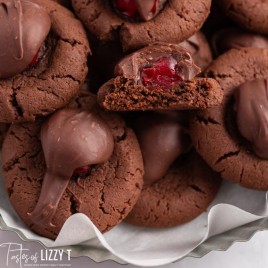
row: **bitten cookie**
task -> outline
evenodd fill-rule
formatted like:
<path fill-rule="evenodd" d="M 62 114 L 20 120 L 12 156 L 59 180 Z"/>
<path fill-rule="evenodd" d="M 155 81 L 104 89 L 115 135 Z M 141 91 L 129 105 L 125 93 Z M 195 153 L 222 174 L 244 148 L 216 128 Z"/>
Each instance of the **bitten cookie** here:
<path fill-rule="evenodd" d="M 224 101 L 220 106 L 197 112 L 191 123 L 190 131 L 193 143 L 197 151 L 204 159 L 215 171 L 220 172 L 222 177 L 249 188 L 261 190 L 268 190 L 268 158 L 263 152 L 267 147 L 267 102 L 268 82 L 267 84 L 268 70 L 268 49 L 245 48 L 243 49 L 233 49 L 224 54 L 214 61 L 207 71 L 207 75 L 216 79 L 220 84 L 224 90 L 225 94 Z"/>
<path fill-rule="evenodd" d="M 140 144 L 143 157 L 145 170 L 144 179 L 145 185 L 137 203 L 134 208 L 126 219 L 126 221 L 132 224 L 148 227 L 172 227 L 186 222 L 195 218 L 205 210 L 216 195 L 220 186 L 221 179 L 218 173 L 213 172 L 191 147 L 191 141 L 187 131 L 187 120 L 185 120 L 186 114 L 175 113 L 157 113 L 153 114 L 147 113 L 142 115 L 136 122 L 134 129 Z"/>
<path fill-rule="evenodd" d="M 10 128 L 3 145 L 3 173 L 4 181 L 11 203 L 22 220 L 35 232 L 48 238 L 55 239 L 67 218 L 76 213 L 83 213 L 88 216 L 101 232 L 106 232 L 123 220 L 133 207 L 137 200 L 143 186 L 143 164 L 140 149 L 135 135 L 132 130 L 128 128 L 120 117 L 114 114 L 108 114 L 100 110 L 96 103 L 95 95 L 83 91 L 70 108 L 65 108 L 56 112 L 45 121 L 34 123 L 15 124 Z"/>
<path fill-rule="evenodd" d="M 196 76 L 201 70 L 195 64 L 190 53 L 184 48 L 178 45 L 165 43 L 155 43 L 137 51 L 125 57 L 116 65 L 114 70 L 115 78 L 108 81 L 98 90 L 98 100 L 101 106 L 107 110 L 120 111 L 169 110 L 202 109 L 216 105 L 221 102 L 223 94 L 221 88 L 215 80 L 208 78 L 197 78 Z"/>
<path fill-rule="evenodd" d="M 78 92 L 85 78 L 88 71 L 87 66 L 87 58 L 89 51 L 89 46 L 85 32 L 80 22 L 74 18 L 73 14 L 63 7 L 52 1 L 38 0 L 33 2 L 24 0 L 15 1 L 17 4 L 15 5 L 13 0 L 9 0 L 0 4 L 1 23 L 0 24 L 0 97 L 0 122 L 6 123 L 22 121 L 33 121 L 38 117 L 47 115 L 67 104 Z"/>
<path fill-rule="evenodd" d="M 156 41 L 176 43 L 180 43 L 191 36 L 200 29 L 209 13 L 211 4 L 211 0 L 177 0 L 159 1 L 153 0 L 145 1 L 137 0 L 133 1 L 117 0 L 108 1 L 106 0 L 98 0 L 88 1 L 72 0 L 73 7 L 77 15 L 83 22 L 88 31 L 102 41 L 107 42 L 107 41 L 120 40 L 122 46 L 125 51 L 133 51 Z"/>
<path fill-rule="evenodd" d="M 242 27 L 255 32 L 264 34 L 268 34 L 268 2 L 261 0 L 222 0 L 218 3 L 222 10 L 225 14 Z"/>

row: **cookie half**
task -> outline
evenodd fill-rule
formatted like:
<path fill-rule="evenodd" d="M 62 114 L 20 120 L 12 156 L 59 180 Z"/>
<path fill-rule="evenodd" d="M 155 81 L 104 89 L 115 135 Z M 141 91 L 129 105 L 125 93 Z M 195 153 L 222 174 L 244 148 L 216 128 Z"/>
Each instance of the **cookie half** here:
<path fill-rule="evenodd" d="M 192 151 L 174 164 L 163 178 L 151 185 L 146 185 L 143 189 L 140 197 L 134 208 L 125 220 L 128 223 L 145 227 L 172 227 L 190 221 L 205 211 L 218 192 L 221 182 L 220 176 L 209 168 L 196 152 Z"/>
<path fill-rule="evenodd" d="M 193 143 L 197 151 L 212 169 L 220 173 L 223 178 L 230 180 L 243 186 L 253 189 L 264 190 L 268 190 L 268 178 L 267 174 L 268 166 L 268 160 L 259 158 L 250 148 L 247 141 L 242 137 L 235 122 L 234 101 L 234 92 L 236 88 L 249 81 L 255 81 L 258 79 L 267 79 L 268 75 L 268 51 L 264 49 L 252 48 L 246 48 L 242 49 L 234 49 L 229 51 L 218 58 L 214 62 L 208 69 L 207 75 L 214 77 L 220 84 L 225 92 L 224 101 L 220 106 L 197 112 L 192 121 L 190 127 L 190 131 Z M 253 92 L 258 89 L 252 88 Z M 259 118 L 255 117 L 256 121 Z"/>
<path fill-rule="evenodd" d="M 72 106 L 97 112 L 110 127 L 114 138 L 114 150 L 110 159 L 103 164 L 99 164 L 92 166 L 89 174 L 83 178 L 72 178 L 61 198 L 56 211 L 52 219 L 52 223 L 46 226 L 33 223 L 30 216 L 38 201 L 46 168 L 43 150 L 40 141 L 40 134 L 41 122 L 12 125 L 6 137 L 3 147 L 3 172 L 4 182 L 11 203 L 14 208 L 23 221 L 35 232 L 48 238 L 55 239 L 64 223 L 70 216 L 76 213 L 83 213 L 88 216 L 101 232 L 105 232 L 121 222 L 127 215 L 137 201 L 143 184 L 143 164 L 140 149 L 135 135 L 132 130 L 127 127 L 122 119 L 114 114 L 109 114 L 100 111 L 97 105 L 95 96 L 84 91 L 76 100 Z"/>

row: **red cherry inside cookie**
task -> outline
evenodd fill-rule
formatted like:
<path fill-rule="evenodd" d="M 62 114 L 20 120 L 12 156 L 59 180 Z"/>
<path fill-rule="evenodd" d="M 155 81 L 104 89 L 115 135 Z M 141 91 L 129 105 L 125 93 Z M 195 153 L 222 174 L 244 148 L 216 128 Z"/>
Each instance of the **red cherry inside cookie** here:
<path fill-rule="evenodd" d="M 33 59 L 32 60 L 29 65 L 31 66 L 35 65 L 38 61 L 39 57 L 39 50 L 35 55 Z"/>
<path fill-rule="evenodd" d="M 145 68 L 143 68 L 140 73 L 141 79 L 143 85 L 149 87 L 159 87 L 166 88 L 170 87 L 173 83 L 175 83 L 183 81 L 183 79 L 179 72 L 179 70 L 177 66 L 177 62 L 175 59 L 171 58 L 164 57 L 153 63 L 151 67 Z"/>
<path fill-rule="evenodd" d="M 136 1 L 130 0 L 115 0 L 115 6 L 118 11 L 124 16 L 125 16 L 129 18 L 135 19 L 139 18 L 139 12 L 138 7 L 136 3 Z"/>
<path fill-rule="evenodd" d="M 84 178 L 88 176 L 90 172 L 90 166 L 82 166 L 84 167 L 80 167 L 76 169 L 75 170 L 72 176 L 72 178 Z"/>
<path fill-rule="evenodd" d="M 147 21 L 151 19 L 158 13 L 159 9 L 159 5 L 160 1 L 158 0 L 145 0 L 147 1 L 141 0 L 114 0 L 114 5 L 117 10 L 125 17 L 130 19 Z M 164 2 L 163 0 L 161 1 Z"/>

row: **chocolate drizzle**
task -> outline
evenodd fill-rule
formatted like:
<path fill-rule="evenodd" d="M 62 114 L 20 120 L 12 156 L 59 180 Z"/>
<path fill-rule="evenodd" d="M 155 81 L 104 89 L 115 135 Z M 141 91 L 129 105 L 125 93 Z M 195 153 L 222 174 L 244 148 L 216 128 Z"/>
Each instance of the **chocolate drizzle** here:
<path fill-rule="evenodd" d="M 60 200 L 67 187 L 75 169 L 88 165 L 99 164 L 108 160 L 112 154 L 114 146 L 114 140 L 109 126 L 97 115 L 86 111 L 82 111 L 78 109 L 66 109 L 68 108 L 57 111 L 43 125 L 41 131 L 41 141 L 46 163 L 46 172 L 43 181 L 41 193 L 37 204 L 33 211 L 28 214 L 33 224 L 40 224 L 46 226 L 53 226 L 52 219 L 57 209 Z"/>
<path fill-rule="evenodd" d="M 28 0 L 0 0 L 0 79 L 7 78 L 20 73 L 26 69 L 38 52 L 42 44 L 45 40 L 51 28 L 51 21 L 48 13 L 40 6 Z"/>

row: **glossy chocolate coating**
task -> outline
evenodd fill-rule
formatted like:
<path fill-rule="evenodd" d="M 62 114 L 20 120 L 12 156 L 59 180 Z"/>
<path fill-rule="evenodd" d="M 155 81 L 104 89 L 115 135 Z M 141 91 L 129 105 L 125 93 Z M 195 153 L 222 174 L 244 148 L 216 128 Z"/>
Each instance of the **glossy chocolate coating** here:
<path fill-rule="evenodd" d="M 137 84 L 142 84 L 141 80 L 140 73 L 143 68 L 147 68 L 151 66 L 156 62 L 162 58 L 166 57 L 176 61 L 176 68 L 178 69 L 183 80 L 191 80 L 202 70 L 194 64 L 191 54 L 184 48 L 180 46 L 175 44 L 161 43 L 154 43 L 135 52 L 123 58 L 115 67 L 114 72 L 115 76 L 122 76 L 129 79 L 133 79 Z"/>
<path fill-rule="evenodd" d="M 234 28 L 229 28 L 231 29 L 226 29 L 222 30 L 214 35 L 212 39 L 212 47 L 216 55 L 222 54 L 227 51 L 233 48 L 253 47 L 262 48 L 268 48 L 268 37 Z"/>
<path fill-rule="evenodd" d="M 141 147 L 144 163 L 145 171 L 144 180 L 146 184 L 150 184 L 162 178 L 176 159 L 190 148 L 191 144 L 190 138 L 181 122 L 183 121 L 179 113 L 175 114 L 153 113 L 151 114 L 147 114 L 138 119 L 135 125 L 135 132 L 138 138 Z"/>
<path fill-rule="evenodd" d="M 51 22 L 49 14 L 41 7 L 33 2 L 26 0 L 0 0 L 0 79 L 8 78 L 24 71 L 29 65 L 45 40 L 51 28 Z"/>
<path fill-rule="evenodd" d="M 43 181 L 41 193 L 37 204 L 33 212 L 29 214 L 33 223 L 35 224 L 52 225 L 52 219 L 62 195 L 64 192 L 75 169 L 88 165 L 99 164 L 108 160 L 112 154 L 114 146 L 114 140 L 109 126 L 96 114 L 77 109 L 69 109 L 65 108 L 56 112 L 42 125 L 41 134 L 41 141 L 46 163 L 46 173 Z"/>
<path fill-rule="evenodd" d="M 261 158 L 268 159 L 268 79 L 259 79 L 261 80 L 256 80 L 242 84 L 235 92 L 235 103 L 236 119 L 238 128 L 242 136 L 246 139 L 251 142 L 255 154 Z"/>

